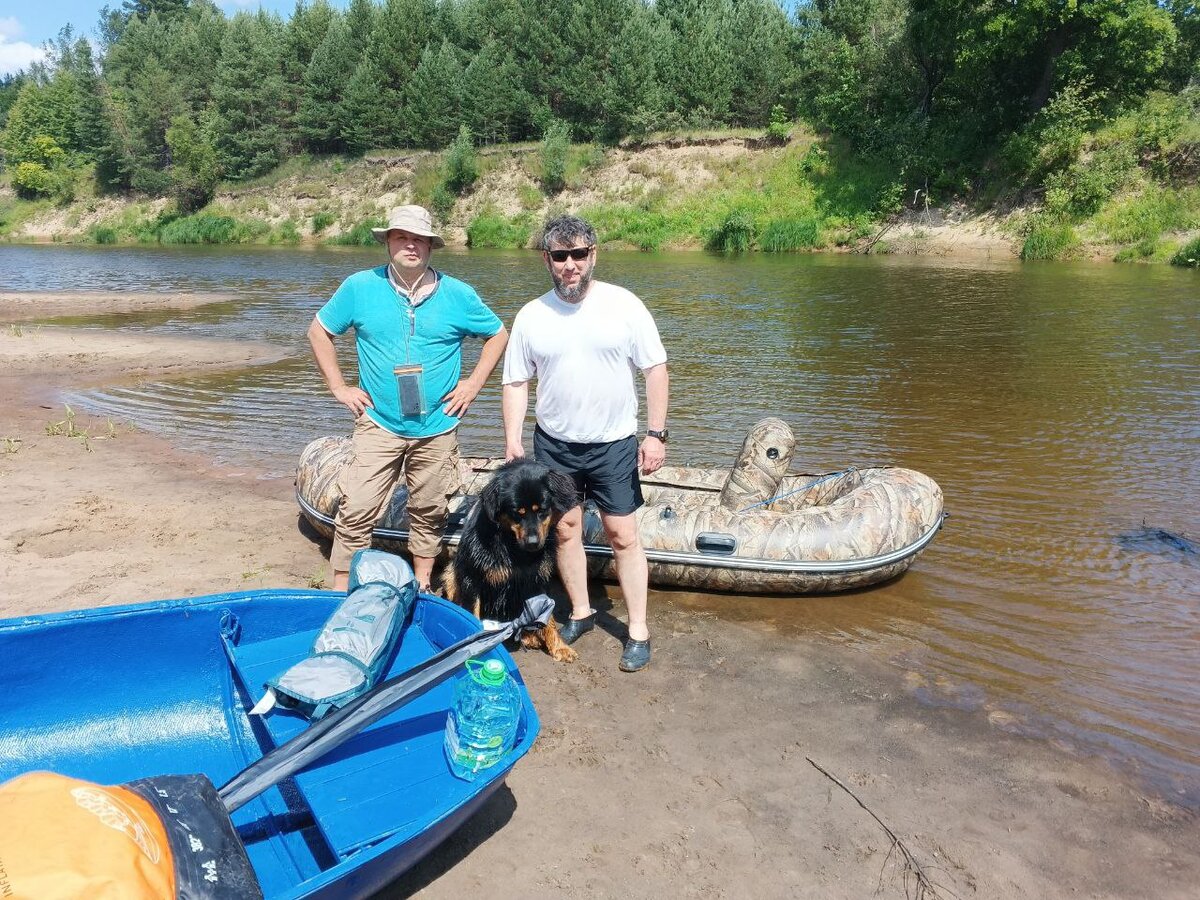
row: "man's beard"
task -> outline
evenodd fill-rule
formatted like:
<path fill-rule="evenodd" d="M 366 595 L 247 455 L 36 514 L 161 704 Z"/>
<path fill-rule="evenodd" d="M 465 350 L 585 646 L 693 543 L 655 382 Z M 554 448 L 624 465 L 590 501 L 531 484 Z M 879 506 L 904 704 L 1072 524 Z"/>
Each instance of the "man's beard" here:
<path fill-rule="evenodd" d="M 563 300 L 573 303 L 578 302 L 586 295 L 592 279 L 592 275 L 590 271 L 580 277 L 579 281 L 574 286 L 567 286 L 559 276 L 552 276 L 556 291 Z"/>

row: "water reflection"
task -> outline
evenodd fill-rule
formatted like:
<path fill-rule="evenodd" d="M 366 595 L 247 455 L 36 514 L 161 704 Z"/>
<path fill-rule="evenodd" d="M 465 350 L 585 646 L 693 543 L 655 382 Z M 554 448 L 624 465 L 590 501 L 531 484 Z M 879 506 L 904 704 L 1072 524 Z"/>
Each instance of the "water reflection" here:
<path fill-rule="evenodd" d="M 1136 770 L 1183 802 L 1200 807 L 1200 569 L 1189 559 L 1122 545 L 1120 536 L 1142 525 L 1198 536 L 1200 424 L 1200 286 L 1193 274 L 1164 268 L 817 256 L 728 260 L 703 255 L 602 253 L 599 274 L 644 296 L 656 316 L 672 361 L 672 460 L 725 466 L 737 451 L 747 428 L 766 414 L 785 418 L 797 433 L 796 467 L 811 472 L 880 462 L 911 466 L 939 480 L 953 518 L 907 576 L 869 591 L 800 601 L 674 593 L 663 595 L 673 604 L 797 632 L 816 632 L 883 653 L 909 672 L 914 693 L 927 702 L 980 710 L 1011 731 L 1047 735 Z M 3 287 L 14 289 L 180 289 L 236 291 L 243 300 L 191 310 L 85 320 L 88 326 L 267 340 L 295 349 L 294 358 L 250 371 L 112 388 L 71 397 L 68 401 L 169 434 L 177 443 L 233 464 L 287 474 L 306 440 L 350 429 L 346 414 L 325 392 L 307 352 L 304 330 L 316 309 L 347 273 L 379 260 L 372 250 L 157 250 L 0 247 Z M 438 264 L 477 286 L 506 321 L 548 282 L 536 253 L 442 252 Z M 461 432 L 466 453 L 501 452 L 498 385 L 491 382 Z"/>

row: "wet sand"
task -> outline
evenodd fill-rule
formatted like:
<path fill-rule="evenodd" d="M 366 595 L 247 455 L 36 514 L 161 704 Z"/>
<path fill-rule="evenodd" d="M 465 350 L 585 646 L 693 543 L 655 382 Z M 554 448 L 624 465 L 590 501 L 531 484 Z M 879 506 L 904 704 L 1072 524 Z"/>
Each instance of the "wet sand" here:
<path fill-rule="evenodd" d="M 1094 759 L 1076 757 L 1051 744 L 1005 733 L 982 712 L 920 706 L 898 673 L 870 655 L 805 634 L 781 634 L 765 623 L 724 620 L 659 591 L 650 597 L 655 659 L 647 671 L 629 676 L 617 670 L 624 611 L 615 586 L 594 585 L 595 603 L 606 612 L 600 627 L 577 644 L 581 660 L 566 666 L 534 652 L 517 657 L 543 723 L 538 742 L 480 814 L 382 896 L 458 897 L 484 893 L 493 898 L 550 897 L 857 898 L 914 896 L 915 887 L 881 825 L 809 759 L 837 778 L 897 836 L 944 897 L 1193 897 L 1200 874 L 1200 822 Z M 217 468 L 123 425 L 76 417 L 74 438 L 53 427 L 65 419 L 55 389 L 68 385 L 268 361 L 286 351 L 273 347 L 171 340 L 141 335 L 9 327 L 9 310 L 0 302 L 0 392 L 0 485 L 9 507 L 0 528 L 0 616 L 262 587 L 317 586 L 329 580 L 328 547 L 301 526 L 288 480 Z"/>
<path fill-rule="evenodd" d="M 207 292 L 176 292 L 157 294 L 141 292 L 111 292 L 107 291 L 49 292 L 0 290 L 0 320 L 6 323 L 41 319 L 47 316 L 92 315 L 131 313 L 162 309 L 190 309 L 206 305 L 229 302 L 237 299 L 236 294 Z"/>

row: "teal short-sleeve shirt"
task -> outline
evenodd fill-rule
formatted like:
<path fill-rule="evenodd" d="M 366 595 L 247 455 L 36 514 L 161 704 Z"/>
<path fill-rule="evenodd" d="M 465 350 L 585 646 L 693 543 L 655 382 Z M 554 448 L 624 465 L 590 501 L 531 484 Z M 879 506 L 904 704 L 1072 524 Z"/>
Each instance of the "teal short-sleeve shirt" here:
<path fill-rule="evenodd" d="M 456 428 L 459 418 L 447 414 L 441 401 L 456 385 L 462 375 L 462 341 L 468 337 L 489 338 L 499 331 L 503 323 L 468 284 L 439 272 L 437 290 L 416 307 L 410 307 L 406 299 L 395 290 L 388 279 L 386 265 L 350 275 L 317 314 L 318 321 L 329 334 L 340 335 L 353 328 L 359 367 L 359 385 L 371 398 L 373 406 L 365 413 L 382 428 L 404 437 L 430 437 Z M 394 368 L 398 366 L 420 364 L 428 413 L 422 417 L 402 416 Z"/>

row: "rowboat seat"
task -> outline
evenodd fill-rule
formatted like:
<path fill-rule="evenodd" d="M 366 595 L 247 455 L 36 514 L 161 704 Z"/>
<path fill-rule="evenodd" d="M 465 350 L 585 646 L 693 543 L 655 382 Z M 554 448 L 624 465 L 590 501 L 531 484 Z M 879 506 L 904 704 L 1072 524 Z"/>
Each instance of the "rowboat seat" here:
<path fill-rule="evenodd" d="M 445 763 L 441 749 L 446 718 L 452 699 L 452 685 L 449 681 L 416 698 L 396 712 L 365 730 L 292 778 L 332 851 L 341 859 L 396 833 L 420 831 L 422 821 L 428 822 L 428 807 L 443 804 L 449 809 L 457 798 L 445 796 Z M 304 631 L 231 646 L 229 655 L 236 674 L 254 703 L 263 695 L 265 683 L 308 655 L 314 632 Z M 449 635 L 437 646 L 426 632 L 426 619 L 419 604 L 384 677 L 392 677 L 424 660 L 452 641 Z M 308 719 L 295 712 L 279 707 L 259 719 L 273 748 L 282 745 L 308 727 Z M 438 625 L 432 622 L 435 640 Z M 410 816 L 396 814 L 410 809 Z"/>

